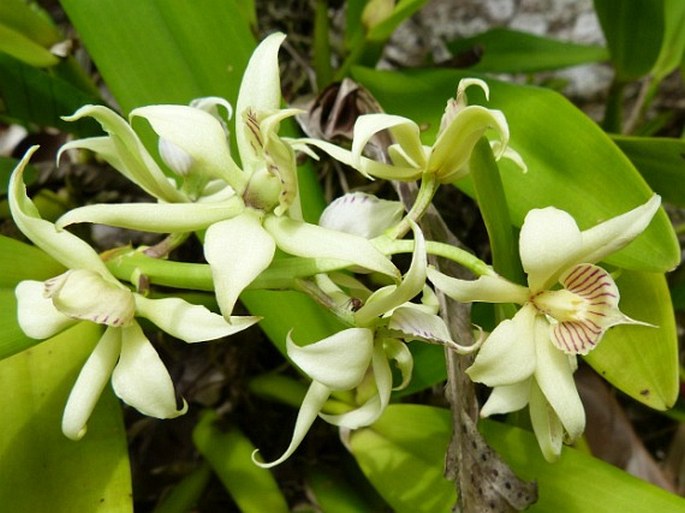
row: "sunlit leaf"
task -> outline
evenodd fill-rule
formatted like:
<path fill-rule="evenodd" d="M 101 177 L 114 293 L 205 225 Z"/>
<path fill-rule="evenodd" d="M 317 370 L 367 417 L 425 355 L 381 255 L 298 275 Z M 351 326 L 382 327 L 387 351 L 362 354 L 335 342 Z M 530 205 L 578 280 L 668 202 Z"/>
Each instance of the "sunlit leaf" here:
<path fill-rule="evenodd" d="M 620 309 L 631 318 L 652 324 L 658 327 L 626 326 L 619 326 L 609 330 L 595 350 L 589 353 L 585 358 L 596 371 L 615 386 L 637 400 L 657 409 L 663 410 L 673 406 L 679 392 L 678 361 L 678 344 L 674 317 L 668 288 L 664 276 L 659 274 L 632 272 L 625 271 L 621 274 L 616 281 L 621 293 Z"/>
<path fill-rule="evenodd" d="M 42 281 L 60 274 L 65 271 L 64 267 L 44 252 L 36 247 L 26 244 L 14 239 L 0 235 L 0 288 L 13 287 L 22 280 L 30 279 Z"/>
<path fill-rule="evenodd" d="M 214 471 L 238 505 L 242 513 L 289 513 L 289 509 L 281 493 L 271 472 L 254 464 L 251 457 L 256 448 L 235 426 L 225 431 L 217 424 L 217 414 L 212 411 L 206 411 L 195 428 L 193 434 L 193 440 L 198 450 L 209 463 Z"/>
<path fill-rule="evenodd" d="M 449 513 L 456 501 L 455 485 L 443 477 L 444 458 L 451 435 L 451 417 L 448 411 L 420 405 L 390 405 L 378 421 L 371 426 L 354 431 L 350 436 L 349 447 L 364 473 L 378 491 L 397 513 Z"/>
<path fill-rule="evenodd" d="M 104 393 L 90 418 L 88 434 L 79 443 L 67 439 L 61 432 L 61 416 L 71 387 L 81 366 L 101 335 L 100 327 L 91 323 L 82 323 L 34 348 L 0 362 L 0 387 L 3 392 L 0 398 L 3 419 L 0 434 L 0 502 L 4 511 L 21 513 L 38 512 L 63 513 L 85 512 L 102 513 L 132 513 L 131 485 L 126 438 L 119 402 L 109 390 Z"/>
<path fill-rule="evenodd" d="M 520 226 L 527 212 L 532 208 L 552 205 L 567 211 L 575 218 L 582 229 L 629 210 L 646 201 L 652 193 L 643 179 L 625 156 L 596 124 L 559 94 L 545 89 L 487 80 L 490 90 L 488 107 L 502 110 L 507 118 L 511 134 L 511 147 L 521 154 L 529 169 L 525 175 L 510 162 L 500 161 L 502 175 L 513 224 Z M 374 94 L 387 112 L 407 116 L 429 129 L 423 134 L 427 141 L 432 141 L 447 99 L 455 95 L 457 82 L 467 73 L 449 70 L 428 70 L 401 73 L 354 68 L 354 76 Z M 663 211 L 658 213 L 649 228 L 630 245 L 606 260 L 619 267 L 662 272 L 673 268 L 680 262 L 680 251 L 668 217 Z M 472 195 L 472 188 L 468 178 L 456 184 Z M 471 102 L 477 99 L 474 93 L 468 97 Z"/>
<path fill-rule="evenodd" d="M 681 139 L 667 138 L 657 138 L 618 136 L 612 136 L 614 141 L 628 157 L 652 188 L 656 192 L 662 196 L 664 200 L 678 206 L 685 207 L 685 147 L 685 141 Z"/>
<path fill-rule="evenodd" d="M 28 3 L 22 0 L 4 0 L 0 4 L 0 52 L 4 52 L 32 66 L 50 66 L 58 63 L 58 58 L 50 52 L 49 48 L 60 40 L 60 34 L 48 16 L 37 5 Z"/>
<path fill-rule="evenodd" d="M 481 429 L 487 440 L 520 477 L 538 482 L 539 501 L 527 510 L 532 513 L 578 513 L 591 511 L 595 513 L 613 513 L 624 511 L 634 513 L 648 513 L 661 512 L 678 513 L 685 512 L 685 499 L 636 478 L 617 468 L 575 449 L 563 448 L 560 460 L 553 463 L 546 462 L 532 433 L 496 422 L 484 421 L 481 425 Z"/>
<path fill-rule="evenodd" d="M 594 0 L 594 6 L 607 42 L 612 62 L 616 70 L 618 81 L 626 81 L 633 80 L 647 74 L 657 60 L 660 50 L 664 33 L 664 0 L 636 1 L 608 0 Z"/>
<path fill-rule="evenodd" d="M 564 68 L 594 62 L 602 61 L 608 59 L 608 52 L 604 47 L 593 45 L 585 45 L 557 40 L 504 28 L 495 28 L 472 37 L 455 40 L 448 44 L 456 65 L 478 72 L 517 73 L 525 73 Z"/>
<path fill-rule="evenodd" d="M 682 61 L 685 49 L 685 3 L 680 0 L 664 0 L 664 21 L 665 25 L 663 38 L 660 52 L 657 61 L 651 71 L 657 80 L 659 80 L 664 77 L 679 66 Z"/>

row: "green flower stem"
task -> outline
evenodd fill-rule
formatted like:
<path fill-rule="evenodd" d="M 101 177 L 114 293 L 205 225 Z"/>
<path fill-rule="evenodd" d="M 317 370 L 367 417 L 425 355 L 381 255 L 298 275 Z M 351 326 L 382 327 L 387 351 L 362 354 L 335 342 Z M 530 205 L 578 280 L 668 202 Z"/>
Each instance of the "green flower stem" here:
<path fill-rule="evenodd" d="M 472 254 L 464 250 L 445 243 L 434 241 L 426 241 L 426 249 L 428 254 L 445 258 L 465 267 L 478 276 L 489 275 L 495 275 L 493 268 Z M 387 255 L 403 253 L 412 253 L 414 246 L 414 240 L 391 240 L 384 237 L 374 238 L 374 243 L 379 250 Z"/>
<path fill-rule="evenodd" d="M 524 275 L 518 254 L 518 245 L 514 235 L 507 205 L 506 197 L 498 168 L 489 143 L 487 139 L 481 138 L 474 148 L 469 164 L 471 174 L 475 188 L 476 196 L 489 238 L 493 259 L 493 267 L 497 273 L 516 283 L 525 283 Z"/>
<path fill-rule="evenodd" d="M 404 236 L 411 229 L 410 220 L 416 222 L 422 217 L 430 205 L 434 196 L 437 191 L 439 184 L 434 173 L 425 173 L 422 177 L 417 195 L 413 205 L 405 217 L 394 227 L 388 230 L 387 236 L 393 239 L 398 239 Z"/>

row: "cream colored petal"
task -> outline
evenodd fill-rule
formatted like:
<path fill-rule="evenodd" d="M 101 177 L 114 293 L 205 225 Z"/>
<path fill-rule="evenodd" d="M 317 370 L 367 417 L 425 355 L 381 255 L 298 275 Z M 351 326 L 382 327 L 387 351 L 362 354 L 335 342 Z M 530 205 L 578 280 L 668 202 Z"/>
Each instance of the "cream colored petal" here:
<path fill-rule="evenodd" d="M 530 397 L 530 413 L 531 423 L 544 458 L 549 462 L 553 462 L 557 460 L 561 452 L 563 439 L 564 430 L 559 418 L 551 406 L 535 381 L 533 380 Z"/>
<path fill-rule="evenodd" d="M 393 338 L 385 338 L 381 341 L 383 350 L 389 360 L 393 360 L 399 370 L 402 379 L 399 385 L 393 387 L 393 390 L 401 390 L 407 387 L 411 380 L 413 369 L 413 355 L 407 346 L 403 341 Z"/>
<path fill-rule="evenodd" d="M 484 342 L 473 364 L 465 371 L 473 381 L 480 382 L 492 387 L 515 384 L 527 380 L 534 372 L 536 368 L 535 326 L 536 312 L 535 308 L 530 305 L 525 305 L 512 319 L 501 322 Z"/>
<path fill-rule="evenodd" d="M 44 296 L 45 286 L 43 282 L 26 280 L 19 283 L 15 289 L 15 295 L 17 299 L 17 313 L 18 323 L 23 332 L 29 337 L 42 340 L 50 337 L 62 331 L 77 321 L 65 315 L 56 309 L 50 299 Z"/>
<path fill-rule="evenodd" d="M 594 263 L 619 250 L 628 244 L 645 230 L 658 210 L 661 202 L 660 196 L 654 195 L 645 203 L 623 214 L 610 219 L 582 232 L 582 249 L 572 263 L 578 263 L 583 262 Z"/>
<path fill-rule="evenodd" d="M 411 162 L 412 167 L 422 170 L 426 167 L 426 156 L 420 138 L 420 129 L 414 121 L 400 116 L 378 113 L 361 115 L 354 124 L 353 142 L 351 150 L 353 167 L 361 169 L 362 165 L 361 160 L 364 148 L 375 135 L 385 130 L 390 130 L 396 142 L 402 149 L 405 158 Z"/>
<path fill-rule="evenodd" d="M 371 362 L 373 351 L 373 331 L 363 328 L 349 328 L 309 345 L 299 346 L 293 341 L 289 332 L 286 343 L 287 353 L 290 359 L 306 374 L 313 380 L 321 383 L 332 390 L 349 390 L 357 386 L 363 378 Z"/>
<path fill-rule="evenodd" d="M 235 189 L 241 191 L 244 187 L 248 177 L 235 163 L 231 157 L 229 145 L 224 129 L 219 120 L 207 112 L 193 107 L 181 105 L 152 105 L 134 109 L 130 114 L 130 119 L 141 117 L 148 121 L 151 127 L 160 138 L 171 143 L 182 150 L 192 158 L 192 171 L 202 173 L 209 177 L 223 179 Z"/>
<path fill-rule="evenodd" d="M 71 270 L 45 282 L 45 296 L 51 299 L 56 309 L 73 319 L 85 320 L 96 323 L 116 327 L 125 326 L 131 322 L 135 313 L 135 304 L 133 293 L 124 287 L 103 279 L 99 274 L 85 270 Z"/>
<path fill-rule="evenodd" d="M 121 329 L 109 327 L 105 332 L 83 367 L 69 395 L 62 419 L 62 431 L 69 439 L 78 440 L 85 436 L 87 422 L 104 388 L 110 379 L 114 367 L 118 359 L 121 348 Z"/>
<path fill-rule="evenodd" d="M 130 326 L 121 328 L 121 351 L 120 358 L 112 373 L 112 385 L 116 395 L 126 403 L 145 415 L 163 419 L 176 417 L 183 414 L 187 411 L 187 405 L 184 400 L 179 410 L 173 383 L 165 366 L 157 353 L 146 337 L 138 324 L 134 322 Z"/>
<path fill-rule="evenodd" d="M 319 225 L 327 229 L 348 233 L 371 239 L 381 235 L 384 231 L 400 222 L 404 211 L 402 204 L 398 201 L 392 201 L 380 199 L 373 195 L 360 192 L 354 192 L 343 195 L 330 203 L 323 212 L 319 220 Z"/>
<path fill-rule="evenodd" d="M 104 275 L 111 275 L 94 249 L 78 237 L 68 232 L 57 230 L 54 224 L 42 219 L 37 209 L 26 193 L 26 188 L 23 182 L 23 172 L 32 154 L 37 150 L 38 146 L 30 148 L 12 173 L 8 188 L 8 200 L 11 214 L 18 228 L 35 244 L 67 268 L 76 268 L 87 269 Z"/>
<path fill-rule="evenodd" d="M 223 316 L 210 311 L 204 306 L 191 304 L 179 298 L 148 299 L 135 293 L 136 315 L 140 317 L 145 317 L 167 333 L 186 342 L 191 343 L 212 340 L 229 336 L 245 329 L 257 323 L 262 317 L 250 316 L 232 316 L 229 323 Z"/>
<path fill-rule="evenodd" d="M 494 388 L 481 410 L 480 415 L 486 417 L 497 414 L 503 414 L 517 411 L 523 408 L 528 404 L 529 400 L 532 379 L 528 379 L 512 385 L 498 386 Z"/>
<path fill-rule="evenodd" d="M 267 463 L 258 461 L 256 458 L 257 450 L 252 455 L 253 462 L 257 465 L 263 468 L 270 468 L 280 464 L 290 457 L 299 446 L 328 398 L 331 391 L 324 385 L 313 380 L 308 390 L 298 413 L 291 442 L 285 452 L 277 459 Z"/>
<path fill-rule="evenodd" d="M 581 435 L 585 427 L 585 413 L 573 377 L 573 371 L 569 358 L 573 358 L 560 351 L 551 343 L 548 323 L 542 318 L 538 318 L 535 327 L 535 342 L 537 362 L 535 373 L 535 378 L 540 388 L 563 425 L 570 439 L 574 440 Z"/>
<path fill-rule="evenodd" d="M 475 280 L 462 280 L 450 277 L 434 269 L 429 267 L 426 275 L 436 288 L 454 300 L 462 302 L 516 303 L 521 304 L 525 303 L 530 295 L 527 288 L 513 283 L 498 275 L 484 275 Z"/>
<path fill-rule="evenodd" d="M 240 216 L 213 224 L 206 231 L 204 247 L 204 255 L 211 268 L 217 300 L 224 318 L 230 319 L 235 304 L 242 291 L 265 269 L 269 266 L 273 258 L 276 246 L 272 237 L 263 229 L 258 217 L 249 211 Z"/>
<path fill-rule="evenodd" d="M 331 258 L 347 261 L 355 265 L 393 277 L 399 277 L 399 272 L 390 259 L 377 250 L 369 240 L 358 236 L 326 229 L 316 225 L 300 222 L 289 218 L 267 215 L 264 220 L 263 226 L 273 237 L 280 249 L 291 255 L 309 258 Z"/>
<path fill-rule="evenodd" d="M 568 267 L 568 262 L 574 261 L 582 248 L 582 236 L 574 219 L 567 212 L 551 207 L 541 209 L 533 209 L 526 216 L 520 233 L 519 248 L 524 271 L 528 274 L 528 282 L 532 293 L 549 288 Z"/>
<path fill-rule="evenodd" d="M 428 163 L 427 172 L 436 174 L 440 183 L 450 183 L 459 177 L 460 171 L 469 160 L 474 146 L 487 130 L 495 128 L 502 143 L 502 152 L 508 143 L 509 137 L 509 131 L 506 119 L 502 112 L 485 108 L 480 106 L 468 106 L 458 112 L 447 126 L 440 134 L 433 147 Z"/>
<path fill-rule="evenodd" d="M 364 326 L 369 325 L 376 317 L 380 316 L 409 301 L 421 292 L 425 284 L 427 263 L 426 245 L 423 234 L 417 224 L 410 220 L 411 225 L 414 236 L 414 247 L 410 267 L 398 286 L 392 289 L 391 293 L 380 295 L 375 294 L 368 298 L 364 306 L 355 313 L 355 319 L 359 325 Z"/>
<path fill-rule="evenodd" d="M 381 416 L 388 404 L 392 388 L 392 373 L 383 348 L 381 344 L 376 344 L 374 348 L 372 370 L 377 392 L 359 407 L 349 412 L 337 415 L 320 414 L 320 417 L 329 423 L 338 426 L 349 429 L 356 429 L 371 425 Z"/>

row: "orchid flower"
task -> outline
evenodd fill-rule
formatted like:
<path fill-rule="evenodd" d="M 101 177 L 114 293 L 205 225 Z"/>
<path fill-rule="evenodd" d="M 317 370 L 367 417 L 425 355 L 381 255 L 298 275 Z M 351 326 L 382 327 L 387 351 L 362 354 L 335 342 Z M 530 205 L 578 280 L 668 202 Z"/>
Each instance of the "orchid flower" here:
<path fill-rule="evenodd" d="M 27 196 L 22 176 L 28 160 L 37 147 L 32 147 L 13 173 L 9 185 L 9 206 L 18 228 L 31 240 L 69 270 L 44 282 L 29 280 L 20 282 L 16 288 L 19 325 L 27 336 L 39 339 L 48 338 L 79 321 L 93 322 L 105 327 L 104 334 L 83 367 L 69 396 L 62 421 L 63 432 L 68 438 L 79 439 L 85 434 L 87 421 L 110 376 L 114 392 L 125 402 L 144 414 L 159 418 L 173 418 L 186 412 L 187 404 L 178 407 L 172 381 L 163 363 L 134 317 L 146 318 L 171 335 L 190 343 L 221 338 L 245 329 L 257 322 L 259 317 L 234 317 L 228 322 L 220 315 L 177 298 L 149 299 L 128 289 L 112 275 L 98 255 L 86 242 L 66 231 L 60 231 L 51 223 L 41 218 L 35 206 Z"/>
<path fill-rule="evenodd" d="M 512 319 L 501 322 L 490 335 L 467 372 L 471 379 L 495 388 L 480 413 L 485 416 L 519 410 L 529 404 L 532 424 L 544 456 L 551 461 L 559 455 L 564 431 L 569 441 L 573 441 L 584 431 L 585 415 L 573 378 L 577 355 L 585 355 L 598 345 L 607 329 L 620 324 L 645 324 L 629 318 L 618 309 L 619 292 L 611 274 L 594 264 L 625 246 L 646 229 L 660 205 L 660 197 L 655 195 L 644 204 L 582 232 L 568 213 L 552 207 L 531 210 L 526 217 L 520 233 L 520 257 L 529 282 L 527 287 L 512 283 L 496 274 L 482 276 L 474 281 L 457 280 L 429 268 L 428 277 L 437 288 L 453 299 L 464 302 L 481 301 L 497 303 L 515 303 L 523 305 Z M 558 280 L 562 288 L 553 287 Z"/>
<path fill-rule="evenodd" d="M 512 158 L 522 166 L 522 162 L 517 154 L 508 148 L 509 134 L 508 124 L 502 112 L 476 105 L 466 105 L 466 89 L 473 84 L 480 87 L 488 99 L 489 89 L 486 83 L 479 79 L 463 79 L 459 83 L 455 100 L 450 98 L 442 117 L 436 140 L 432 146 L 426 146 L 421 141 L 419 124 L 402 116 L 380 113 L 364 114 L 355 122 L 352 149 L 349 151 L 327 142 L 308 138 L 306 142 L 325 151 L 338 160 L 352 166 L 367 177 L 406 181 L 418 180 L 425 175 L 434 176 L 439 183 L 450 183 L 468 174 L 468 161 L 475 144 L 486 131 L 494 128 L 499 138 L 491 143 L 497 159 L 506 156 Z M 396 142 L 388 147 L 389 163 L 376 161 L 363 156 L 364 149 L 372 138 L 387 129 Z"/>
<path fill-rule="evenodd" d="M 214 116 L 199 106 L 155 105 L 135 109 L 130 116 L 145 118 L 163 142 L 162 154 L 169 166 L 181 173 L 203 172 L 213 180 L 222 180 L 229 186 L 212 195 L 201 196 L 191 204 L 189 199 L 158 195 L 153 187 L 146 189 L 162 201 L 156 204 L 144 203 L 109 205 L 91 205 L 71 210 L 56 222 L 60 229 L 75 222 L 91 222 L 160 233 L 171 233 L 204 230 L 204 255 L 211 269 L 219 308 L 228 320 L 239 295 L 272 261 L 277 247 L 288 254 L 301 257 L 334 259 L 400 279 L 400 274 L 391 261 L 363 237 L 344 234 L 300 221 L 298 209 L 296 164 L 293 147 L 277 135 L 280 121 L 296 113 L 294 109 L 280 109 L 281 99 L 278 63 L 278 50 L 285 36 L 277 33 L 266 38 L 256 49 L 249 62 L 240 87 L 235 117 L 237 146 L 242 166 L 238 167 L 231 157 L 224 127 Z M 134 172 L 128 167 L 127 176 L 156 176 L 155 184 L 164 181 L 138 141 L 127 146 L 127 152 L 108 159 L 115 164 L 125 161 L 141 163 Z M 96 151 L 103 147 L 108 157 L 123 146 L 118 141 L 132 139 L 136 135 L 124 121 L 116 124 L 109 122 L 111 140 L 107 142 L 72 143 L 70 147 L 87 147 Z M 208 103 L 211 109 L 217 101 Z"/>
<path fill-rule="evenodd" d="M 287 338 L 287 353 L 292 362 L 312 380 L 299 411 L 290 445 L 278 459 L 268 463 L 254 462 L 266 468 L 280 464 L 292 455 L 304 438 L 317 416 L 329 423 L 347 429 L 355 429 L 373 424 L 383 412 L 389 403 L 391 391 L 405 388 L 409 383 L 413 366 L 413 358 L 405 342 L 416 340 L 443 345 L 463 353 L 469 352 L 478 347 L 462 347 L 452 340 L 446 325 L 438 315 L 438 302 L 433 292 L 425 286 L 427 263 L 425 241 L 420 229 L 413 221 L 414 249 L 410 267 L 399 285 L 386 286 L 369 295 L 363 306 L 353 313 L 355 326 L 306 346 L 297 346 L 290 333 Z M 347 412 L 333 415 L 321 412 L 332 393 L 354 391 L 355 407 Z M 393 387 L 390 359 L 395 361 L 402 377 L 400 385 Z M 342 290 L 331 285 L 323 290 L 331 297 L 344 297 Z M 423 291 L 422 305 L 409 301 Z M 346 211 L 347 205 L 339 205 L 335 207 Z M 342 304 L 352 304 L 349 297 Z"/>

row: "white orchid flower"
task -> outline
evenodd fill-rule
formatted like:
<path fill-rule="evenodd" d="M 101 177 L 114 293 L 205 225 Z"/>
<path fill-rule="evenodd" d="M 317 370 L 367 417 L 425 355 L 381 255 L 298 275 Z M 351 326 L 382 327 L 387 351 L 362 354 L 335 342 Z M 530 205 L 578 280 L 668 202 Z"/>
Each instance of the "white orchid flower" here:
<path fill-rule="evenodd" d="M 206 105 L 186 106 L 155 105 L 135 109 L 130 116 L 145 118 L 164 143 L 164 150 L 169 165 L 184 174 L 190 169 L 204 169 L 211 178 L 223 180 L 230 185 L 232 194 L 221 189 L 217 195 L 201 197 L 195 203 L 187 203 L 188 198 L 171 202 L 173 198 L 157 196 L 163 202 L 156 204 L 144 203 L 109 205 L 91 205 L 71 210 L 56 222 L 60 229 L 72 223 L 90 222 L 160 233 L 171 233 L 204 230 L 204 255 L 211 268 L 218 304 L 226 319 L 230 319 L 236 301 L 244 289 L 271 264 L 277 247 L 286 253 L 300 257 L 334 259 L 400 279 L 399 270 L 365 238 L 322 228 L 297 219 L 297 184 L 295 155 L 290 144 L 278 136 L 279 122 L 297 111 L 280 109 L 281 99 L 278 63 L 278 52 L 285 35 L 276 33 L 265 39 L 256 49 L 249 62 L 240 87 L 235 116 L 237 145 L 242 167 L 238 167 L 231 158 L 224 128 L 214 115 L 205 112 L 220 103 L 215 100 Z M 106 144 L 79 143 L 78 147 L 100 148 L 121 147 L 117 141 L 135 136 L 124 121 L 110 130 L 113 139 Z M 142 145 L 130 143 L 137 149 L 135 162 L 142 161 Z M 156 177 L 161 173 L 152 165 L 150 174 Z M 156 190 L 149 186 L 148 191 L 155 195 Z"/>
<path fill-rule="evenodd" d="M 354 313 L 356 327 L 349 328 L 307 346 L 298 346 L 289 334 L 287 340 L 287 354 L 294 364 L 312 380 L 299 411 L 290 445 L 278 459 L 268 463 L 254 462 L 266 468 L 280 464 L 292 455 L 304 438 L 317 416 L 329 423 L 347 429 L 356 429 L 374 423 L 389 404 L 391 391 L 405 388 L 410 381 L 413 364 L 413 358 L 405 342 L 415 340 L 444 345 L 465 353 L 475 349 L 460 346 L 451 339 L 447 326 L 437 314 L 438 308 L 434 293 L 425 285 L 427 264 L 425 241 L 417 225 L 412 223 L 415 244 L 410 267 L 399 285 L 392 285 L 379 289 L 368 297 L 364 305 Z M 356 407 L 347 412 L 334 415 L 321 412 L 332 393 L 354 391 Z M 400 384 L 393 387 L 390 359 L 395 361 L 402 378 Z M 408 301 L 423 291 L 423 303 L 419 305 Z M 343 293 L 339 290 L 325 291 L 333 297 L 339 297 Z"/>
<path fill-rule="evenodd" d="M 79 439 L 85 434 L 87 421 L 102 391 L 110 377 L 114 391 L 123 401 L 145 414 L 159 418 L 171 418 L 183 414 L 187 408 L 187 404 L 177 405 L 173 383 L 159 356 L 144 334 L 135 317 L 146 318 L 171 335 L 190 343 L 221 338 L 245 329 L 258 321 L 259 317 L 234 317 L 229 323 L 220 315 L 211 312 L 203 306 L 193 305 L 177 298 L 149 299 L 128 289 L 114 277 L 94 250 L 81 239 L 66 231 L 60 231 L 51 223 L 41 218 L 35 206 L 27 196 L 22 178 L 24 169 L 36 146 L 26 154 L 11 177 L 9 187 L 9 204 L 12 215 L 19 229 L 38 246 L 68 268 L 65 273 L 43 282 L 29 280 L 20 282 L 16 289 L 19 325 L 27 336 L 39 339 L 50 337 L 76 322 L 87 321 L 103 325 L 105 332 L 82 369 L 67 401 L 62 424 L 63 433 L 71 439 Z"/>
<path fill-rule="evenodd" d="M 655 195 L 646 203 L 630 211 L 582 231 L 568 213 L 552 207 L 531 210 L 526 217 L 520 233 L 520 257 L 529 282 L 527 287 L 517 285 L 497 275 L 485 275 L 474 281 L 457 280 L 429 268 L 427 277 L 440 290 L 455 300 L 465 302 L 480 301 L 498 303 L 517 303 L 523 305 L 512 319 L 501 322 L 489 336 L 467 373 L 473 380 L 495 388 L 480 413 L 484 416 L 515 411 L 529 404 L 532 423 L 543 453 L 549 461 L 559 456 L 564 431 L 571 442 L 584 431 L 585 414 L 573 380 L 577 355 L 585 355 L 599 343 L 606 330 L 620 324 L 643 324 L 624 315 L 619 309 L 619 291 L 610 273 L 593 264 L 625 246 L 646 229 L 660 205 L 660 197 Z M 558 280 L 562 288 L 553 287 Z"/>
<path fill-rule="evenodd" d="M 401 116 L 382 113 L 365 114 L 359 117 L 355 124 L 351 152 L 327 142 L 308 138 L 306 142 L 325 151 L 338 160 L 351 166 L 369 178 L 379 178 L 406 181 L 414 181 L 427 174 L 434 176 L 440 184 L 454 181 L 468 174 L 468 161 L 476 142 L 489 130 L 495 130 L 499 139 L 492 142 L 496 158 L 518 155 L 508 149 L 509 131 L 507 122 L 502 112 L 476 105 L 466 106 L 466 89 L 473 84 L 480 87 L 489 98 L 489 88 L 484 81 L 477 79 L 464 79 L 459 82 L 456 98 L 448 101 L 435 142 L 432 146 L 426 146 L 421 141 L 419 125 L 410 119 Z M 387 148 L 390 163 L 376 161 L 363 156 L 363 151 L 372 138 L 384 130 L 388 130 L 396 142 Z"/>

